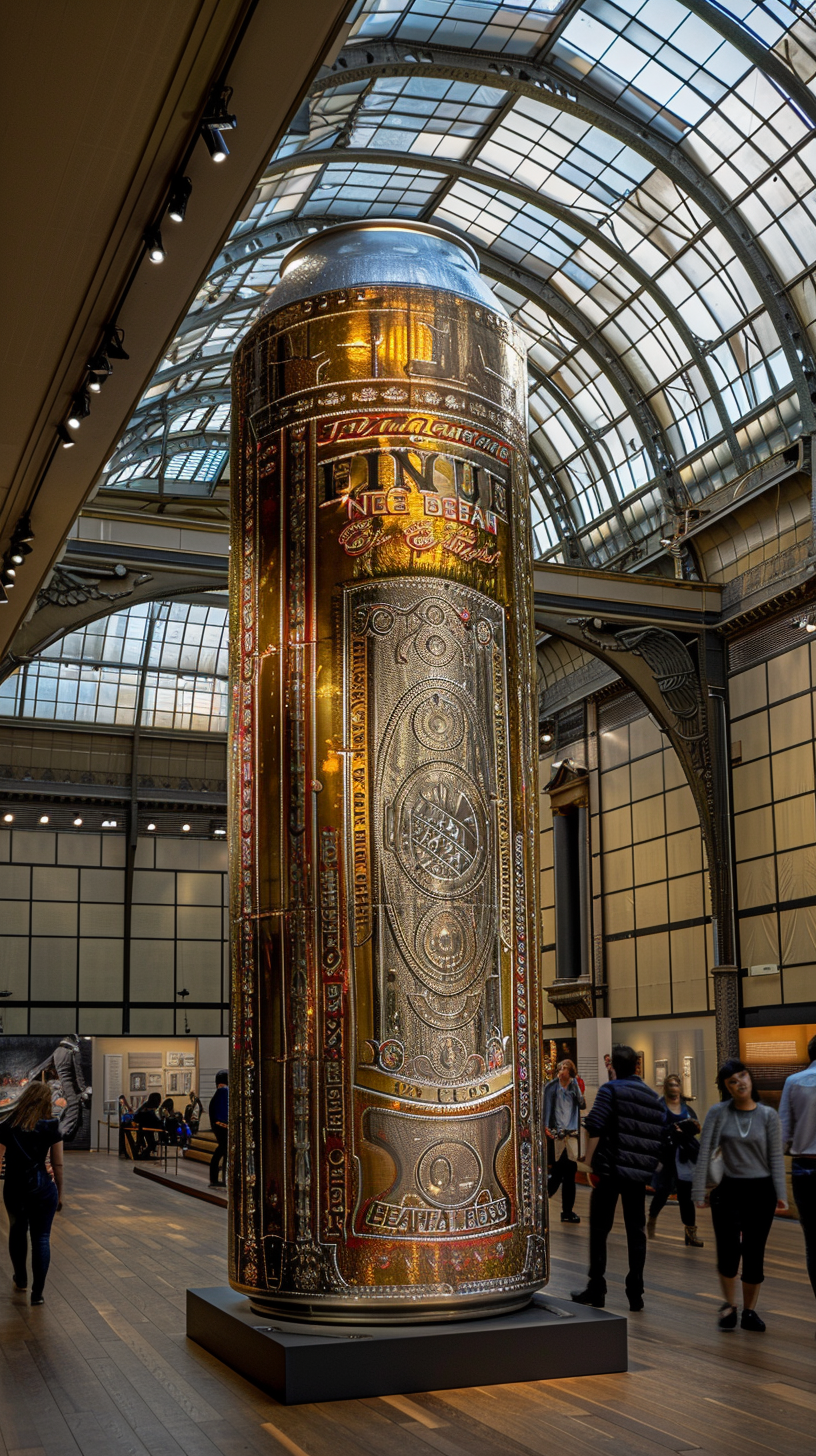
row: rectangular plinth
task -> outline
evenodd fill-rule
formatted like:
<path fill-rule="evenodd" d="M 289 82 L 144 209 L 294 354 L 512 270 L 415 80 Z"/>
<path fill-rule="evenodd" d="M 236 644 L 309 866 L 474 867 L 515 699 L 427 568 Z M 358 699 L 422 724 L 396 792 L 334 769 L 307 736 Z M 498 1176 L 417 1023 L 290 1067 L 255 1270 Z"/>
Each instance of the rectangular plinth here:
<path fill-rule="evenodd" d="M 526 1309 L 508 1316 L 428 1325 L 310 1325 L 265 1318 L 252 1312 L 247 1298 L 226 1287 L 187 1290 L 187 1335 L 233 1369 L 287 1404 L 314 1402 L 620 1372 L 627 1370 L 627 1321 L 622 1317 L 542 1294 Z"/>

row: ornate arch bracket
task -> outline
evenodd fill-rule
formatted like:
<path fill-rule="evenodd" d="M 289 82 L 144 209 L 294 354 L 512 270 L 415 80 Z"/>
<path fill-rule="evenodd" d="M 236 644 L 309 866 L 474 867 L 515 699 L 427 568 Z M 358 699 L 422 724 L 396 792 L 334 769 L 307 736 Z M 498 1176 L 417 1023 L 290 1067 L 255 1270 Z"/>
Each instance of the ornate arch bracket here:
<path fill-rule="evenodd" d="M 718 1056 L 738 1055 L 739 993 L 736 945 L 733 858 L 731 839 L 725 656 L 723 640 L 714 629 L 711 612 L 684 613 L 682 600 L 678 612 L 653 611 L 669 621 L 648 621 L 648 609 L 641 614 L 631 601 L 601 615 L 580 614 L 566 610 L 566 596 L 536 590 L 536 627 L 576 643 L 610 666 L 640 697 L 659 724 L 678 755 L 697 808 L 708 859 L 715 966 L 714 971 Z M 634 598 L 646 585 L 644 579 L 631 579 Z M 584 588 L 596 573 L 580 573 Z"/>

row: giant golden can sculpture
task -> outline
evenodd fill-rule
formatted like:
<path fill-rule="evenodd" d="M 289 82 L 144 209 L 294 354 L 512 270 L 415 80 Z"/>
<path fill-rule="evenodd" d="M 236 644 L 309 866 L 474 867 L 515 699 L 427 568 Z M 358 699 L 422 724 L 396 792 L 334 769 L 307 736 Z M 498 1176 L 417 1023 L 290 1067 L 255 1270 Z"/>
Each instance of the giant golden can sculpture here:
<path fill-rule="evenodd" d="M 343 225 L 304 240 L 288 256 L 268 309 L 237 350 L 233 376 L 231 847 L 233 951 L 231 1118 L 231 1282 L 261 1310 L 320 1320 L 419 1321 L 487 1314 L 523 1305 L 546 1277 L 537 1104 L 536 915 L 537 811 L 530 526 L 525 456 L 525 361 L 519 333 L 481 278 L 469 245 L 431 225 L 391 221 Z"/>

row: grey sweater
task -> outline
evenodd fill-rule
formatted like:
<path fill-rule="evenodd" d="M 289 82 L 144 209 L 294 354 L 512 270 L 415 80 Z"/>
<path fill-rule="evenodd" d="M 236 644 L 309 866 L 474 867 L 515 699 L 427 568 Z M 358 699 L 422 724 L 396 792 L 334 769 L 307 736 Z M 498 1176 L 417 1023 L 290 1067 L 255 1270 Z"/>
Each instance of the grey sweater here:
<path fill-rule="evenodd" d="M 786 1202 L 787 1196 L 780 1121 L 777 1112 L 767 1105 L 758 1104 L 752 1112 L 737 1112 L 730 1100 L 711 1107 L 705 1118 L 692 1190 L 693 1199 L 697 1202 L 704 1200 L 709 1163 L 712 1153 L 719 1147 L 723 1156 L 725 1177 L 734 1179 L 773 1178 L 777 1198 Z"/>

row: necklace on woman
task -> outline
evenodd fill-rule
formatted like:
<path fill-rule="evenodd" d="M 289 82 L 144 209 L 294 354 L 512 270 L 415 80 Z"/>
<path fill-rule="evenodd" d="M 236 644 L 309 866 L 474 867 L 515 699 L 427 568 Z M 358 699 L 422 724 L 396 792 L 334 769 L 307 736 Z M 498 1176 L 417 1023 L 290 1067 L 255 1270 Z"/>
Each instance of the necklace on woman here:
<path fill-rule="evenodd" d="M 748 1135 L 751 1128 L 751 1119 L 752 1113 L 755 1109 L 748 1110 L 748 1123 L 744 1128 L 735 1109 L 735 1117 L 739 1134 L 744 1140 Z"/>

